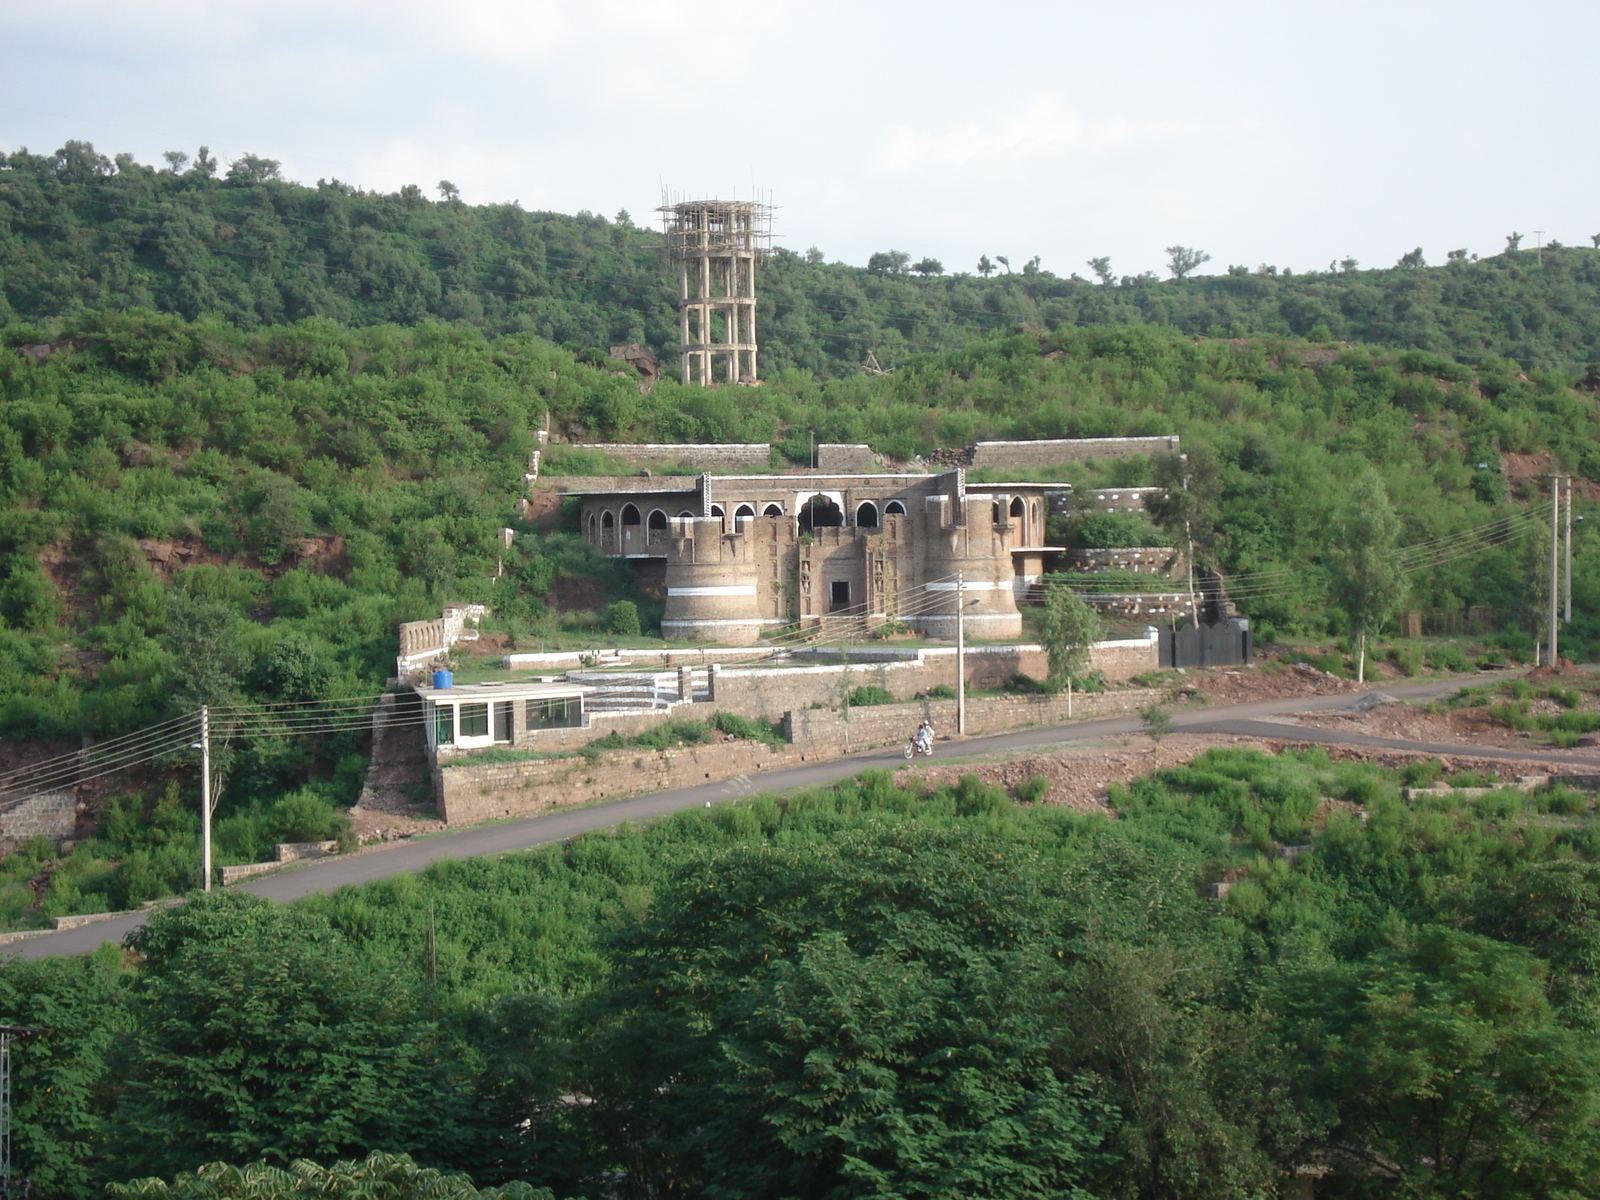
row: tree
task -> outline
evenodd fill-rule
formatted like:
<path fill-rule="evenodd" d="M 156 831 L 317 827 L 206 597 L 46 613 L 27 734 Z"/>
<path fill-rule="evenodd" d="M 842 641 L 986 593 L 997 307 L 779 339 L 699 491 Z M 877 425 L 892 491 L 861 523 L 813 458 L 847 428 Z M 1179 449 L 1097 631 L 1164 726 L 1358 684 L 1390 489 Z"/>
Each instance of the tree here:
<path fill-rule="evenodd" d="M 1089 664 L 1090 648 L 1102 635 L 1102 625 L 1097 613 L 1070 588 L 1058 584 L 1048 586 L 1041 626 L 1041 639 L 1049 658 L 1049 679 L 1054 685 L 1063 686 L 1068 681 L 1081 675 Z"/>
<path fill-rule="evenodd" d="M 1156 702 L 1139 711 L 1143 729 L 1152 742 L 1154 749 L 1158 749 L 1161 739 L 1177 730 L 1170 712 Z"/>
<path fill-rule="evenodd" d="M 233 701 L 240 696 L 243 677 L 249 665 L 249 656 L 240 633 L 240 619 L 231 606 L 194 598 L 175 590 L 169 597 L 166 642 L 181 668 L 176 685 L 171 690 L 173 701 L 181 711 Z"/>
<path fill-rule="evenodd" d="M 1369 467 L 1359 473 L 1349 487 L 1344 507 L 1335 517 L 1330 528 L 1330 558 L 1332 592 L 1335 603 L 1345 611 L 1351 638 L 1357 642 L 1358 682 L 1364 682 L 1365 647 L 1369 631 L 1380 626 L 1404 598 L 1408 586 L 1394 559 L 1398 546 L 1399 523 L 1382 482 Z"/>
<path fill-rule="evenodd" d="M 1506 237 L 1506 253 L 1517 253 L 1520 249 L 1520 245 L 1523 235 L 1519 232 L 1514 232 Z"/>
<path fill-rule="evenodd" d="M 937 258 L 925 257 L 913 265 L 911 269 L 916 273 L 924 277 L 934 276 L 943 274 L 944 270 L 942 263 Z"/>
<path fill-rule="evenodd" d="M 808 264 L 815 265 L 821 263 L 825 256 L 818 246 L 813 245 L 806 250 L 805 255 L 805 260 Z"/>
<path fill-rule="evenodd" d="M 978 273 L 986 279 L 997 269 L 995 263 L 990 260 L 986 253 L 981 255 L 976 267 Z M 1596 235 L 1596 244 L 1600 247 L 1600 235 Z"/>
<path fill-rule="evenodd" d="M 189 154 L 178 151 L 165 151 L 162 156 L 167 163 L 170 171 L 174 174 L 181 174 L 189 161 Z"/>
<path fill-rule="evenodd" d="M 997 255 L 995 261 L 1006 269 L 1007 275 L 1012 274 L 1009 257 L 1001 255 Z"/>
<path fill-rule="evenodd" d="M 1116 280 L 1111 268 L 1109 255 L 1088 260 L 1087 264 L 1098 279 L 1102 285 L 1112 285 Z"/>
<path fill-rule="evenodd" d="M 1352 257 L 1347 257 L 1340 260 L 1339 265 L 1340 270 L 1347 273 L 1356 270 L 1359 266 L 1358 260 Z"/>
<path fill-rule="evenodd" d="M 1211 260 L 1209 253 L 1179 245 L 1166 248 L 1169 259 L 1168 268 L 1174 279 L 1184 279 L 1203 264 Z"/>
<path fill-rule="evenodd" d="M 251 154 L 247 154 L 232 162 L 227 175 L 228 180 L 250 184 L 260 184 L 270 181 L 282 180 L 279 171 L 281 162 Z"/>
<path fill-rule="evenodd" d="M 672 1195 L 684 1179 L 698 1183 L 688 1194 L 763 1197 L 1034 1197 L 1075 1195 L 1102 1155 L 1109 1111 L 1093 1097 L 1092 1081 L 1052 1067 L 1060 1027 L 1047 1010 L 1062 968 L 1048 949 L 1050 872 L 1040 859 L 1006 852 L 1005 842 L 980 834 L 893 824 L 789 844 L 734 844 L 688 862 L 657 896 L 645 920 L 617 938 L 618 977 L 599 1002 L 606 1019 L 582 1057 L 591 1074 L 578 1085 L 594 1100 L 580 1115 L 624 1165 L 623 1195 Z M 971 779 L 953 790 L 957 810 L 996 811 L 1008 805 L 1003 793 Z M 886 775 L 866 788 L 893 790 Z"/>
<path fill-rule="evenodd" d="M 870 256 L 866 268 L 870 273 L 880 275 L 903 274 L 910 261 L 910 255 L 903 252 L 891 250 L 886 252 L 876 252 Z"/>
<path fill-rule="evenodd" d="M 291 1160 L 377 1150 L 428 1149 L 434 1156 L 459 1133 L 450 1104 L 428 1080 L 428 1031 L 417 1018 L 413 990 L 402 977 L 374 969 L 321 916 L 245 894 L 216 891 L 154 916 L 145 927 L 130 934 L 126 945 L 144 960 L 132 996 L 137 1025 L 121 1112 L 130 1139 L 119 1151 L 135 1168 L 164 1174 L 207 1158 Z"/>
<path fill-rule="evenodd" d="M 1440 926 L 1423 926 L 1401 947 L 1381 951 L 1362 962 L 1307 972 L 1290 982 L 1283 1000 L 1290 1034 L 1298 1041 L 1314 1072 L 1313 1093 L 1336 1116 L 1322 1155 L 1371 1185 L 1357 1195 L 1537 1197 L 1583 1193 L 1600 1165 L 1595 1116 L 1600 1058 L 1590 1035 L 1564 1027 L 1545 996 L 1545 966 L 1527 950 Z"/>
<path fill-rule="evenodd" d="M 341 1161 L 326 1167 L 299 1159 L 285 1168 L 259 1161 L 240 1168 L 219 1161 L 176 1176 L 170 1183 L 156 1177 L 109 1185 L 110 1195 L 120 1200 L 369 1200 L 380 1195 L 385 1200 L 551 1200 L 551 1190 L 519 1182 L 496 1188 L 478 1189 L 467 1175 L 446 1175 L 437 1170 L 418 1166 L 409 1156 L 373 1151 L 363 1160 Z"/>
<path fill-rule="evenodd" d="M 1404 254 L 1398 261 L 1396 266 L 1401 269 L 1419 269 L 1427 266 L 1422 249 L 1420 246 Z"/>

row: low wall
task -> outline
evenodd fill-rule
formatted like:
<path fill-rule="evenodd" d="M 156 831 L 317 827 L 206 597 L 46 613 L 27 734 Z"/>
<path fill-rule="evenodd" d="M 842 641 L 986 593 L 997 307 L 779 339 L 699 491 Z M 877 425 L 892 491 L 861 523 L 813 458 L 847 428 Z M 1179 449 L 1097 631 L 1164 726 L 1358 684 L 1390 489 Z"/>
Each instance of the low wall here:
<path fill-rule="evenodd" d="M 580 493 L 599 492 L 604 493 L 657 492 L 696 492 L 698 488 L 698 477 L 694 475 L 655 475 L 648 477 L 639 475 L 552 475 L 547 472 L 540 480 L 539 486 L 563 493 Z"/>
<path fill-rule="evenodd" d="M 794 747 L 808 759 L 836 757 L 880 746 L 900 744 L 908 739 L 924 717 L 930 721 L 938 734 L 954 733 L 956 722 L 956 701 L 952 699 L 852 708 L 847 716 L 836 709 L 798 710 L 785 714 L 784 728 Z M 1069 702 L 1065 695 L 970 697 L 966 705 L 967 736 L 976 736 L 1020 728 L 1067 723 Z M 1160 700 L 1162 693 L 1151 688 L 1073 696 L 1071 719 L 1086 719 L 1134 712 Z M 959 754 L 959 746 L 952 745 L 947 752 Z"/>
<path fill-rule="evenodd" d="M 508 817 L 533 815 L 543 811 L 605 799 L 690 786 L 739 774 L 748 774 L 797 761 L 789 747 L 775 750 L 763 743 L 732 741 L 665 752 L 633 749 L 608 752 L 592 763 L 581 757 L 539 762 L 445 765 L 434 770 L 434 790 L 438 814 L 448 824 L 463 824 Z"/>
<path fill-rule="evenodd" d="M 1185 568 L 1181 552 L 1171 547 L 1118 547 L 1094 549 L 1073 549 L 1066 552 L 1064 558 L 1068 568 L 1079 571 L 1126 570 L 1141 573 L 1172 575 L 1181 573 Z"/>
<path fill-rule="evenodd" d="M 74 793 L 58 792 L 32 796 L 0 811 L 0 854 L 17 849 L 32 839 L 41 836 L 48 838 L 59 847 L 60 843 L 73 837 L 77 818 L 77 806 Z"/>
<path fill-rule="evenodd" d="M 1049 467 L 1089 459 L 1110 459 L 1140 456 L 1153 457 L 1179 454 L 1179 437 L 1175 436 L 978 442 L 974 448 L 971 466 L 972 470 Z"/>
<path fill-rule="evenodd" d="M 696 472 L 731 472 L 770 467 L 771 448 L 769 443 L 749 444 L 722 443 L 710 444 L 630 444 L 573 443 L 573 448 L 598 452 L 616 461 L 648 469 L 684 468 Z"/>
<path fill-rule="evenodd" d="M 848 690 L 862 686 L 878 686 L 903 699 L 942 685 L 955 687 L 955 647 L 919 649 L 911 660 L 895 662 L 851 662 L 798 667 L 749 668 L 717 667 L 711 672 L 711 699 L 718 710 L 776 722 L 786 710 L 812 707 L 837 708 Z M 1003 687 L 1018 673 L 1042 680 L 1049 672 L 1048 655 L 1040 645 L 974 646 L 967 650 L 967 683 L 977 691 Z M 1104 641 L 1091 648 L 1091 667 L 1118 683 L 1159 667 L 1159 648 L 1156 636 L 1141 639 Z"/>
<path fill-rule="evenodd" d="M 1165 489 L 1158 487 L 1133 487 L 1125 488 L 1090 489 L 1072 493 L 1073 508 L 1093 508 L 1100 511 L 1123 512 L 1139 512 L 1147 510 L 1150 500 L 1165 495 Z"/>

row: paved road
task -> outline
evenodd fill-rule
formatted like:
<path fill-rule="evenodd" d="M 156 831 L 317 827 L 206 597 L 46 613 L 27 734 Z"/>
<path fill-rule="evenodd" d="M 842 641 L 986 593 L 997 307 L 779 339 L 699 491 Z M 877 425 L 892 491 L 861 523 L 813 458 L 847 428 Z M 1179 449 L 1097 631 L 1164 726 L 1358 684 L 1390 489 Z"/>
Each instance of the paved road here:
<path fill-rule="evenodd" d="M 903 761 L 899 748 L 886 748 L 843 758 L 511 821 L 365 850 L 359 854 L 316 861 L 236 886 L 236 890 L 284 901 L 421 869 L 436 861 L 499 854 L 552 843 L 627 821 L 642 821 L 754 793 L 793 789 L 835 782 L 873 767 L 890 767 Z M 1527 758 L 1529 754 L 1461 744 L 1419 743 L 1264 721 L 1282 713 L 1348 709 L 1359 694 L 1338 693 L 1185 710 L 1174 713 L 1175 726 L 1187 732 L 1279 738 L 1335 744 L 1356 744 L 1482 757 Z M 1040 749 L 1140 731 L 1143 722 L 1135 714 L 972 738 L 940 746 L 945 757 L 963 757 Z M 107 941 L 118 941 L 145 921 L 148 914 L 134 913 L 86 926 L 25 939 L 0 948 L 27 958 L 89 953 Z M 1400 699 L 1430 699 L 1456 691 L 1462 679 L 1390 685 L 1381 690 Z M 1539 752 L 1538 756 L 1600 771 L 1600 756 Z"/>

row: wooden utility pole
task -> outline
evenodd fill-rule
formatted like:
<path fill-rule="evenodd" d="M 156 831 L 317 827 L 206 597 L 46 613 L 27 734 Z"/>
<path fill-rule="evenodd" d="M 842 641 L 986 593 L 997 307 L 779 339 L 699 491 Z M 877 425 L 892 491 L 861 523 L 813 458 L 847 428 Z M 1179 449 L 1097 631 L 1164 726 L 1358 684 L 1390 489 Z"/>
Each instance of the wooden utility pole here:
<path fill-rule="evenodd" d="M 964 735 L 966 714 L 965 697 L 964 586 L 964 572 L 958 572 L 956 582 L 957 630 L 957 676 L 956 687 L 957 709 L 957 733 Z"/>

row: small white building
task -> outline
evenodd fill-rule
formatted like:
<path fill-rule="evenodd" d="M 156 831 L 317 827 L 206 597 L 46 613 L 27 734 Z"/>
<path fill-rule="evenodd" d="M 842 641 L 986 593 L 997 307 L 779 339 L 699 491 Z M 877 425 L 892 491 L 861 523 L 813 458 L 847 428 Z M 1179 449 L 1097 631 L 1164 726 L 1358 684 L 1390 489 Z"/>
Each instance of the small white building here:
<path fill-rule="evenodd" d="M 430 757 L 437 759 L 457 751 L 481 749 L 497 745 L 537 749 L 537 733 L 544 730 L 587 727 L 583 698 L 587 689 L 580 685 L 539 680 L 454 685 L 445 689 L 418 685 L 414 690 L 422 701 L 425 732 Z"/>

